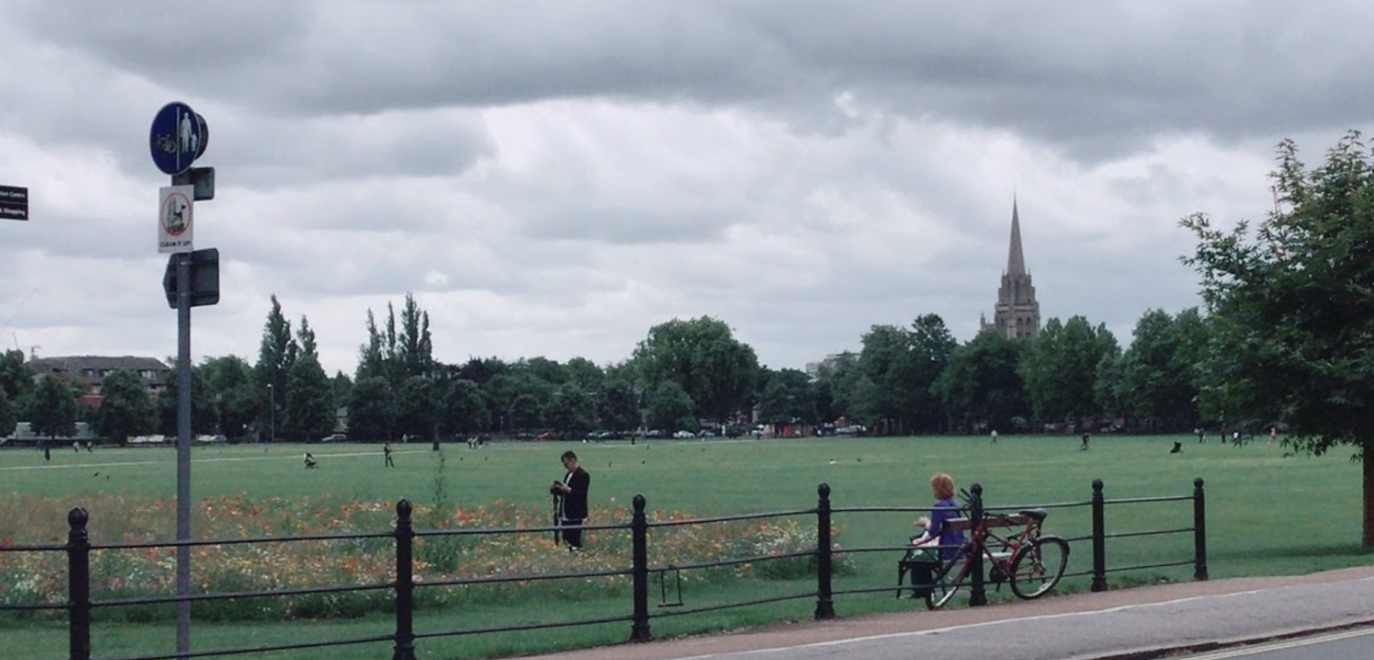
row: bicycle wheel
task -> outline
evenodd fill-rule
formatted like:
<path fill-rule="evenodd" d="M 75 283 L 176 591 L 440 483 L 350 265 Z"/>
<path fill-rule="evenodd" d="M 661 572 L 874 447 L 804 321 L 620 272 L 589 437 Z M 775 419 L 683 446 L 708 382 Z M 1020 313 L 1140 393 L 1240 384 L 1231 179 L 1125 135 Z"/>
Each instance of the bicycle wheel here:
<path fill-rule="evenodd" d="M 958 590 L 962 587 L 967 573 L 965 559 L 962 555 L 958 558 L 942 562 L 941 566 L 934 576 L 933 585 L 926 593 L 925 598 L 926 604 L 929 610 L 940 609 L 950 601 Z"/>
<path fill-rule="evenodd" d="M 1065 571 L 1070 550 L 1066 541 L 1056 536 L 1042 536 L 1019 549 L 1012 560 L 1009 578 L 1011 589 L 1015 595 L 1023 599 L 1034 599 L 1043 595 L 1056 585 Z"/>

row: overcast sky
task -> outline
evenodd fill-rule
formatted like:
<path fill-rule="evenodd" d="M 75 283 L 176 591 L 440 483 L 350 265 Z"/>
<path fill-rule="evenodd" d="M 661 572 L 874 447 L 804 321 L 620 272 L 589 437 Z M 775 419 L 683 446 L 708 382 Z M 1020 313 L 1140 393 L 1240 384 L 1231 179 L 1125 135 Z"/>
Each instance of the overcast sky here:
<path fill-rule="evenodd" d="M 859 344 L 867 329 L 935 312 L 963 342 L 992 311 L 1007 252 L 1013 198 L 1019 206 L 1025 257 L 1046 320 L 1080 315 L 1109 327 L 1125 348 L 1135 323 L 1149 308 L 1176 312 L 1199 304 L 1197 276 L 1177 261 L 1194 245 L 1177 220 L 1204 211 L 1223 224 L 1261 219 L 1272 204 L 1268 178 L 1276 142 L 1292 136 L 1311 165 L 1347 130 L 1374 127 L 1374 4 L 1366 2 L 843 2 L 582 0 L 576 2 L 148 1 L 0 0 L 0 184 L 29 188 L 30 221 L 0 221 L 0 340 L 39 355 L 176 355 L 176 318 L 160 288 L 167 257 L 157 251 L 158 188 L 169 183 L 150 158 L 148 130 L 159 107 L 180 100 L 205 117 L 211 137 L 201 164 L 217 168 L 216 200 L 195 205 L 194 247 L 220 249 L 221 303 L 193 310 L 193 356 L 256 356 L 273 293 L 296 328 L 304 315 L 316 333 L 325 370 L 353 374 L 369 308 L 381 319 L 411 291 L 430 316 L 435 358 L 452 363 L 479 356 L 622 362 L 656 323 L 706 315 L 722 319 L 772 368 L 796 368 Z"/>

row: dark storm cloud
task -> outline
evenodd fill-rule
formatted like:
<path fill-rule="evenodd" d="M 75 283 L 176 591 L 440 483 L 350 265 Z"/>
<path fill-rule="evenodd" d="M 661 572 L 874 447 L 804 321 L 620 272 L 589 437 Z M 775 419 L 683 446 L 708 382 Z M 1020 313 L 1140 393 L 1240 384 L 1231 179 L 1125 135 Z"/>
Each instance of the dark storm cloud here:
<path fill-rule="evenodd" d="M 369 3 L 192 3 L 166 6 L 164 11 L 99 12 L 82 3 L 34 2 L 20 16 L 52 43 L 86 52 L 163 85 L 287 115 L 370 114 L 402 109 L 530 103 L 550 99 L 598 97 L 709 105 L 732 104 L 767 111 L 804 130 L 848 125 L 832 101 L 837 94 L 853 93 L 859 103 L 901 116 L 1001 127 L 1059 144 L 1073 154 L 1093 156 L 1143 144 L 1156 132 L 1205 130 L 1229 138 L 1350 123 L 1374 103 L 1374 48 L 1361 27 L 1374 21 L 1374 4 L 1344 4 L 1337 15 L 1324 3 L 1256 2 L 1171 3 L 986 2 L 959 6 L 927 3 L 633 2 L 602 1 L 574 3 L 389 3 L 385 12 L 362 11 Z"/>

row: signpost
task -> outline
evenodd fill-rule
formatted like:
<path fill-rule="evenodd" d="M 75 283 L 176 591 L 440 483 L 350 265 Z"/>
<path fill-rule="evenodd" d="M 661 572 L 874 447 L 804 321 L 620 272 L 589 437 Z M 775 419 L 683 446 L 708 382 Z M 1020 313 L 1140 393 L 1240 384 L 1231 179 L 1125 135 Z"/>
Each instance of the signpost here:
<path fill-rule="evenodd" d="M 24 221 L 28 220 L 28 188 L 0 185 L 0 219 L 19 220 Z"/>
<path fill-rule="evenodd" d="M 203 154 L 208 140 L 208 130 L 203 130 L 204 120 L 184 103 L 174 102 L 166 105 L 155 115 L 150 132 L 150 151 L 155 165 L 163 172 L 170 175 L 181 174 L 190 168 L 194 160 Z"/>
<path fill-rule="evenodd" d="M 190 453 L 191 435 L 191 306 L 216 304 L 219 298 L 218 275 L 218 251 L 214 249 L 195 251 L 193 246 L 194 200 L 213 199 L 214 168 L 192 168 L 193 162 L 205 152 L 209 131 L 204 119 L 184 103 L 174 102 L 161 107 L 151 125 L 149 141 L 151 158 L 160 171 L 171 176 L 173 185 L 160 189 L 158 216 L 158 252 L 171 254 L 163 282 L 169 305 L 177 310 L 178 324 L 177 376 L 178 380 L 177 417 L 177 541 L 191 541 L 190 507 L 191 503 Z M 176 556 L 176 648 L 179 659 L 190 655 L 190 545 L 179 545 Z"/>

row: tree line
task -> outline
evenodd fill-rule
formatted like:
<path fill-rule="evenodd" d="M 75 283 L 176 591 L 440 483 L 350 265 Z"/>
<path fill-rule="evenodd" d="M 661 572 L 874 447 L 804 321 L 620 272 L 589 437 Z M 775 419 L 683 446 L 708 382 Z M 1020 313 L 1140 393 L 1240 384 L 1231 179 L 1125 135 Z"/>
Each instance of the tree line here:
<path fill-rule="evenodd" d="M 398 317 L 390 304 L 380 325 L 369 309 L 356 373 L 328 376 L 319 363 L 314 330 L 304 316 L 295 330 L 273 295 L 255 364 L 237 356 L 208 358 L 192 368 L 192 429 L 197 434 L 223 434 L 233 439 L 316 441 L 345 421 L 350 439 L 375 441 L 552 431 L 561 437 L 580 438 L 595 431 L 724 429 L 757 421 L 778 427 L 825 428 L 837 423 L 861 425 L 878 434 L 1041 431 L 1044 425 L 1125 424 L 1160 432 L 1227 422 L 1202 399 L 1197 357 L 1206 350 L 1207 324 L 1194 308 L 1175 316 L 1151 310 L 1139 321 L 1131 347 L 1122 353 L 1110 332 L 1081 318 L 1051 319 L 1033 341 L 1012 340 L 991 329 L 960 345 L 937 314 L 922 315 L 908 327 L 877 325 L 861 337 L 861 350 L 828 357 L 814 373 L 761 366 L 752 347 L 736 338 L 725 322 L 710 317 L 675 319 L 653 327 L 624 362 L 602 366 L 580 357 L 563 363 L 539 356 L 509 362 L 490 356 L 452 365 L 435 360 L 427 314 L 408 293 Z M 72 436 L 76 420 L 92 421 L 99 435 L 117 440 L 152 433 L 175 434 L 177 385 L 175 369 L 156 398 L 150 399 L 142 379 L 128 371 L 114 372 L 103 379 L 100 406 L 84 411 L 76 403 L 79 387 L 59 377 L 35 379 L 21 351 L 8 351 L 0 361 L 0 431 L 11 432 L 17 417 L 30 421 L 36 434 L 57 437 Z"/>

